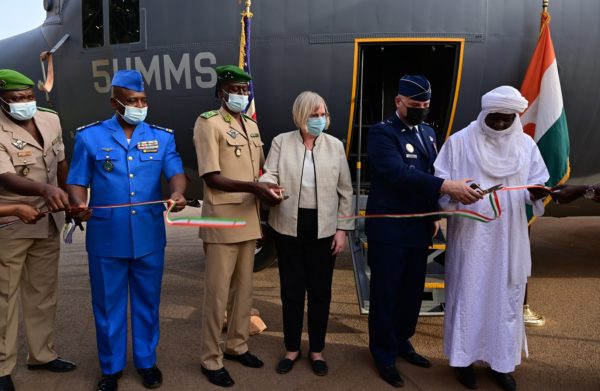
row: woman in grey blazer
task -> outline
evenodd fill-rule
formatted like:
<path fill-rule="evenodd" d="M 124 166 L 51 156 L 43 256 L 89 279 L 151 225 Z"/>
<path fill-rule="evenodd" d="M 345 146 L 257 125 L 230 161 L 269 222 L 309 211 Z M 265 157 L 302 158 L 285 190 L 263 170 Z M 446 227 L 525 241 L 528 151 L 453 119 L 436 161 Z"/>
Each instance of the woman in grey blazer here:
<path fill-rule="evenodd" d="M 335 257 L 346 247 L 346 231 L 354 228 L 353 221 L 338 222 L 338 216 L 352 214 L 352 185 L 343 145 L 337 138 L 322 132 L 329 127 L 329 116 L 324 98 L 313 92 L 304 91 L 295 99 L 292 111 L 297 130 L 280 134 L 273 139 L 260 181 L 278 184 L 285 190 L 285 200 L 270 209 L 269 225 L 274 229 L 280 278 L 284 331 L 285 356 L 277 366 L 277 373 L 288 373 L 301 355 L 300 346 L 304 314 L 305 295 L 309 299 L 307 308 L 309 343 L 309 357 L 314 373 L 321 376 L 327 374 L 328 368 L 322 354 L 324 346 L 331 296 L 331 288 Z"/>

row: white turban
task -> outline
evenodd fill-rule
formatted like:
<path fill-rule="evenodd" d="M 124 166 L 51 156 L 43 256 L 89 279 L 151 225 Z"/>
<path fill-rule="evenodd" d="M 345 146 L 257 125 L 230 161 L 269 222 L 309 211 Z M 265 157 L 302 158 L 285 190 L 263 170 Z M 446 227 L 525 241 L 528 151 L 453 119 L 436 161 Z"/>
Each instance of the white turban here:
<path fill-rule="evenodd" d="M 481 100 L 482 110 L 491 113 L 518 114 L 523 112 L 528 106 L 528 102 L 521 94 L 518 90 L 510 86 L 501 86 L 483 95 Z"/>
<path fill-rule="evenodd" d="M 473 151 L 480 167 L 487 175 L 497 178 L 507 178 L 516 174 L 529 157 L 526 152 L 522 140 L 523 130 L 519 114 L 527 108 L 528 102 L 516 89 L 510 86 L 501 86 L 483 95 L 482 100 L 482 110 L 477 119 L 469 127 L 473 144 Z M 491 113 L 515 114 L 515 119 L 510 127 L 500 131 L 490 128 L 485 122 L 485 117 Z"/>

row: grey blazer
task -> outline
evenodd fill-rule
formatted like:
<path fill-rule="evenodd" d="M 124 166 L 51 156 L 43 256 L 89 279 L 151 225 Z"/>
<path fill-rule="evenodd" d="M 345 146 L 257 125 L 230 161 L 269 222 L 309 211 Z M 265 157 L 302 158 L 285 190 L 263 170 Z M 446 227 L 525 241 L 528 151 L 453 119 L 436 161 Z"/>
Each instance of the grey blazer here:
<path fill-rule="evenodd" d="M 334 235 L 337 230 L 354 230 L 354 221 L 338 221 L 338 216 L 346 216 L 352 214 L 352 187 L 350 173 L 343 145 L 340 140 L 323 132 L 315 141 L 313 151 L 313 158 L 315 167 L 318 219 L 318 238 L 323 238 Z M 291 236 L 297 236 L 297 223 L 305 149 L 299 129 L 289 132 L 280 134 L 273 139 L 264 167 L 264 172 L 258 181 L 278 184 L 285 189 L 285 194 L 290 197 L 276 206 L 271 207 L 268 222 L 279 233 Z"/>

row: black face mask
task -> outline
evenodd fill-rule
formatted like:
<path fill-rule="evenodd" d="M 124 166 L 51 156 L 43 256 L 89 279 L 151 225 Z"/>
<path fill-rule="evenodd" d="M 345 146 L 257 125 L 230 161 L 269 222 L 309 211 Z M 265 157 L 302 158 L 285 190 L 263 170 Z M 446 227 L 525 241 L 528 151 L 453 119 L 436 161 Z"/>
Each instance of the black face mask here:
<path fill-rule="evenodd" d="M 429 108 L 419 108 L 407 107 L 406 121 L 409 125 L 414 126 L 422 123 L 427 117 L 429 113 Z"/>

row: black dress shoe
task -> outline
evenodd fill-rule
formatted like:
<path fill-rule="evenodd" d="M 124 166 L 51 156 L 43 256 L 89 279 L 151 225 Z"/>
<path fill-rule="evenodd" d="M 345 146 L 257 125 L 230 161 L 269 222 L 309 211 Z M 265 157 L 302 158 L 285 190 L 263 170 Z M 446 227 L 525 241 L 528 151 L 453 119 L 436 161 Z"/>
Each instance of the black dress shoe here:
<path fill-rule="evenodd" d="M 456 367 L 458 375 L 458 379 L 460 383 L 469 389 L 477 389 L 478 387 L 476 380 L 475 373 L 473 365 L 470 365 L 466 367 Z"/>
<path fill-rule="evenodd" d="M 15 391 L 15 389 L 14 385 L 12 381 L 11 375 L 7 375 L 3 376 L 0 376 L 0 391 Z"/>
<path fill-rule="evenodd" d="M 248 351 L 240 355 L 227 354 L 226 352 L 223 357 L 228 360 L 232 360 L 240 362 L 243 366 L 254 368 L 261 368 L 264 364 L 259 358 L 253 355 Z"/>
<path fill-rule="evenodd" d="M 312 369 L 314 373 L 318 376 L 324 376 L 328 374 L 328 366 L 326 362 L 326 361 L 319 359 L 316 360 L 310 359 Z"/>
<path fill-rule="evenodd" d="M 74 370 L 76 368 L 76 364 L 72 362 L 60 358 L 56 358 L 56 359 L 44 364 L 34 364 L 36 365 L 28 364 L 27 367 L 30 370 L 48 370 L 54 372 L 66 372 Z"/>
<path fill-rule="evenodd" d="M 145 369 L 138 369 L 137 371 L 142 377 L 142 383 L 145 388 L 151 389 L 158 388 L 162 383 L 162 373 L 155 364 L 153 367 Z"/>
<path fill-rule="evenodd" d="M 379 373 L 381 378 L 388 383 L 394 387 L 399 388 L 404 386 L 404 382 L 394 364 L 389 366 L 379 368 Z"/>
<path fill-rule="evenodd" d="M 106 375 L 108 374 L 103 374 L 101 379 L 98 383 L 97 387 L 97 391 L 114 391 L 118 390 L 118 379 L 121 377 L 122 373 L 120 370 L 118 373 L 112 374 Z"/>
<path fill-rule="evenodd" d="M 209 370 L 203 367 L 200 368 L 202 372 L 208 379 L 211 383 L 221 387 L 230 387 L 234 385 L 234 381 L 230 376 L 228 372 L 224 367 L 220 369 L 216 370 Z"/>
<path fill-rule="evenodd" d="M 506 391 L 514 391 L 517 389 L 517 385 L 515 380 L 511 374 L 509 373 L 504 373 L 495 371 L 490 368 L 491 371 L 495 379 L 502 389 Z"/>
<path fill-rule="evenodd" d="M 285 374 L 289 372 L 293 369 L 294 364 L 301 358 L 301 351 L 298 351 L 298 354 L 295 359 L 283 358 L 278 364 L 276 370 L 277 373 L 281 374 Z"/>
<path fill-rule="evenodd" d="M 432 366 L 429 360 L 426 358 L 417 353 L 413 350 L 412 350 L 405 353 L 402 353 L 398 355 L 403 358 L 410 363 L 417 366 L 421 367 L 428 368 Z"/>

